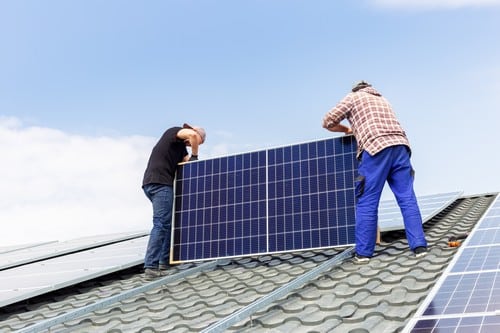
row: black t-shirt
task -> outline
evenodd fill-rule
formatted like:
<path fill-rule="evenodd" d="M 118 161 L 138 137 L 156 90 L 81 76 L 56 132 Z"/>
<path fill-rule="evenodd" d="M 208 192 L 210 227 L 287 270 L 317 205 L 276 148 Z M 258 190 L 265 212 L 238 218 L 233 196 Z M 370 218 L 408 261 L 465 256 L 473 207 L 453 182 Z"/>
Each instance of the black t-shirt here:
<path fill-rule="evenodd" d="M 188 154 L 184 141 L 177 138 L 177 132 L 183 128 L 181 127 L 172 127 L 165 132 L 153 148 L 144 175 L 142 186 L 153 183 L 173 186 L 173 183 L 178 163 L 182 162 L 184 157 Z"/>

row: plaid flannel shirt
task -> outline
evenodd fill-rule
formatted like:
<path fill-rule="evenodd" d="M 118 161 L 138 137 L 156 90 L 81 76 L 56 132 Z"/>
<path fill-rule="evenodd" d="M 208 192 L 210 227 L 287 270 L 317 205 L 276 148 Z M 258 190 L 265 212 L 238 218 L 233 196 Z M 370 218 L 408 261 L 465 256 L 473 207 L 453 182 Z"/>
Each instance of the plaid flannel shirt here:
<path fill-rule="evenodd" d="M 327 113 L 323 119 L 323 127 L 326 128 L 337 125 L 344 119 L 348 120 L 358 144 L 357 156 L 358 160 L 364 149 L 372 156 L 376 154 L 385 148 L 396 145 L 405 145 L 410 149 L 409 142 L 403 129 L 397 119 L 388 101 L 372 87 L 367 87 L 352 93 L 350 93 L 331 110 Z"/>

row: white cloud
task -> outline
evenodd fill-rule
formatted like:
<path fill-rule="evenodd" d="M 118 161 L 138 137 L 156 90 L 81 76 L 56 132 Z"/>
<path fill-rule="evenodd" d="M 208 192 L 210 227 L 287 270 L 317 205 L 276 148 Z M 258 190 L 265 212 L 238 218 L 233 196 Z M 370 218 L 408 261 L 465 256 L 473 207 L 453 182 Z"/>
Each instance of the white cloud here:
<path fill-rule="evenodd" d="M 158 138 L 136 136 L 120 137 L 87 137 L 68 133 L 54 129 L 27 125 L 17 118 L 0 116 L 0 150 L 2 154 L 0 166 L 0 246 L 15 245 L 43 241 L 60 241 L 88 236 L 131 231 L 149 231 L 151 227 L 152 208 L 141 188 L 142 177 L 152 148 Z M 235 144 L 222 143 L 203 147 L 202 158 L 220 157 L 235 151 L 241 151 L 241 147 Z M 217 137 L 228 137 L 229 133 L 217 133 Z"/>
<path fill-rule="evenodd" d="M 373 3 L 377 6 L 389 8 L 397 8 L 420 9 L 444 9 L 449 8 L 451 9 L 469 7 L 475 7 L 496 6 L 500 5 L 500 0 L 373 0 Z"/>
<path fill-rule="evenodd" d="M 69 134 L 61 131 L 47 128 L 25 126 L 17 118 L 0 118 L 0 149 L 2 156 L 0 167 L 0 219 L 1 223 L 0 246 L 50 240 L 63 240 L 93 235 L 129 231 L 148 230 L 151 226 L 151 205 L 140 188 L 143 174 L 154 140 L 150 138 L 137 136 L 123 137 L 87 137 Z"/>

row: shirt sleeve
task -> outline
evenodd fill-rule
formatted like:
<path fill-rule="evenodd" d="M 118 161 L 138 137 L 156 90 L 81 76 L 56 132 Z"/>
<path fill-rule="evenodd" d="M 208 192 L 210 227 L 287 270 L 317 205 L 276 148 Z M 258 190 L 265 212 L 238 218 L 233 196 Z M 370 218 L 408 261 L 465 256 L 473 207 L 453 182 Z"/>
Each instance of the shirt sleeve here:
<path fill-rule="evenodd" d="M 343 99 L 332 109 L 324 116 L 323 120 L 323 124 L 322 124 L 324 128 L 328 128 L 337 125 L 346 118 L 352 107 L 352 98 L 350 93 Z"/>

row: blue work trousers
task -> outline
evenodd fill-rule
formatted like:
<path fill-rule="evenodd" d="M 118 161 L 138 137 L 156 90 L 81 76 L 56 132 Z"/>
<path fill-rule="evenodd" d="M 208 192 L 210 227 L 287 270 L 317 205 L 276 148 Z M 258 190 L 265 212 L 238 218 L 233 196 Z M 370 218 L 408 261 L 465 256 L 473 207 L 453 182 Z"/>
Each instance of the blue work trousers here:
<path fill-rule="evenodd" d="M 150 235 L 146 251 L 144 267 L 149 268 L 157 269 L 160 263 L 165 264 L 169 263 L 170 246 L 171 236 L 171 224 L 173 204 L 173 187 L 171 186 L 159 184 L 146 184 L 143 189 L 145 194 L 152 203 L 153 209 L 153 226 Z"/>
<path fill-rule="evenodd" d="M 410 160 L 410 151 L 404 144 L 386 148 L 373 156 L 365 151 L 362 154 L 358 169 L 359 175 L 356 180 L 356 194 L 357 198 L 355 235 L 356 239 L 356 253 L 363 256 L 371 257 L 374 252 L 378 220 L 378 208 L 381 195 L 386 181 L 394 194 L 402 214 L 408 243 L 411 250 L 421 246 L 427 246 L 422 224 L 422 219 L 414 191 L 413 185 L 414 179 L 414 172 Z"/>

